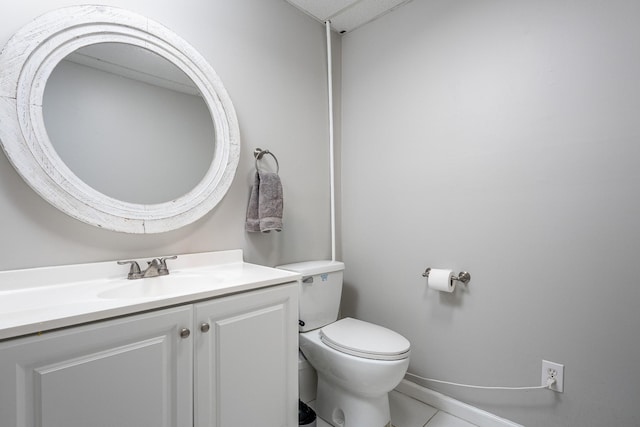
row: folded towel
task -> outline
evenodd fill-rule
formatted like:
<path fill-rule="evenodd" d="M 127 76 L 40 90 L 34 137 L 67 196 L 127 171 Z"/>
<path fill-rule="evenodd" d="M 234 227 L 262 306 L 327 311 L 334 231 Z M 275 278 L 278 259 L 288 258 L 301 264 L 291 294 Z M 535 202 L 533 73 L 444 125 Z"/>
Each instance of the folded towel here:
<path fill-rule="evenodd" d="M 280 178 L 277 173 L 267 172 L 259 172 L 260 186 L 258 193 L 259 198 L 258 207 L 258 214 L 260 222 L 260 232 L 281 231 L 282 229 L 283 199 L 283 192 Z"/>
<path fill-rule="evenodd" d="M 269 232 L 273 230 L 278 231 L 282 231 L 283 195 L 282 185 L 279 177 L 277 173 L 257 171 L 255 176 L 247 210 L 245 229 L 250 232 Z"/>

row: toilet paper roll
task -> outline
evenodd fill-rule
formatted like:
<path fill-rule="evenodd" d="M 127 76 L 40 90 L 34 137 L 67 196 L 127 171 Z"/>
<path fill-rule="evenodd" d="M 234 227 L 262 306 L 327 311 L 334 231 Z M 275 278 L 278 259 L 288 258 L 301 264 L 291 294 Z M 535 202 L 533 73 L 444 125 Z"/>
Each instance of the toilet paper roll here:
<path fill-rule="evenodd" d="M 453 274 L 451 270 L 441 269 L 437 269 L 431 268 L 429 272 L 428 281 L 428 287 L 435 290 L 445 292 L 453 292 L 455 288 L 455 284 L 452 278 Z"/>

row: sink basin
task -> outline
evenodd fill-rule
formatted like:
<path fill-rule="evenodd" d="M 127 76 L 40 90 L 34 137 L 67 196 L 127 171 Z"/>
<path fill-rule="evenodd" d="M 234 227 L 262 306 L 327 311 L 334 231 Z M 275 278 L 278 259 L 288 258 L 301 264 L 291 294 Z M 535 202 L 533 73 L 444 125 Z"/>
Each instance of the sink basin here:
<path fill-rule="evenodd" d="M 128 280 L 125 284 L 100 292 L 97 296 L 104 299 L 129 299 L 152 298 L 163 297 L 180 294 L 190 294 L 209 290 L 215 287 L 215 285 L 222 282 L 222 278 L 216 278 L 199 274 L 178 274 L 132 280 Z"/>

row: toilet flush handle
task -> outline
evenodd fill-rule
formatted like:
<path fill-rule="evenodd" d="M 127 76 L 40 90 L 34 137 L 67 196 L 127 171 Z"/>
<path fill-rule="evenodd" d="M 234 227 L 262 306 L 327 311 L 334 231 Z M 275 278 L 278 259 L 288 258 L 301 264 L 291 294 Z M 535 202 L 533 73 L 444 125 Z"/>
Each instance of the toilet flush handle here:
<path fill-rule="evenodd" d="M 307 276 L 302 278 L 302 283 L 306 284 L 310 284 L 314 282 L 313 276 Z"/>

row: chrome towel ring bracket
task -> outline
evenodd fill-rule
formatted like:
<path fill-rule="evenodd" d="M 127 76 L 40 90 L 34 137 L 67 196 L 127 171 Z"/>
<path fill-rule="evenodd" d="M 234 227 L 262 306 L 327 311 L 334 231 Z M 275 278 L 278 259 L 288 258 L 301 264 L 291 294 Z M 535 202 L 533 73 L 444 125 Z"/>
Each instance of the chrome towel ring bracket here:
<path fill-rule="evenodd" d="M 279 172 L 279 165 L 278 161 L 276 157 L 273 153 L 268 150 L 263 150 L 260 148 L 256 148 L 254 151 L 255 162 L 255 166 L 256 170 L 260 171 L 260 169 L 258 163 L 259 160 L 262 160 L 263 156 L 267 154 L 271 156 L 272 156 L 275 161 L 276 165 L 276 174 L 280 173 Z"/>

